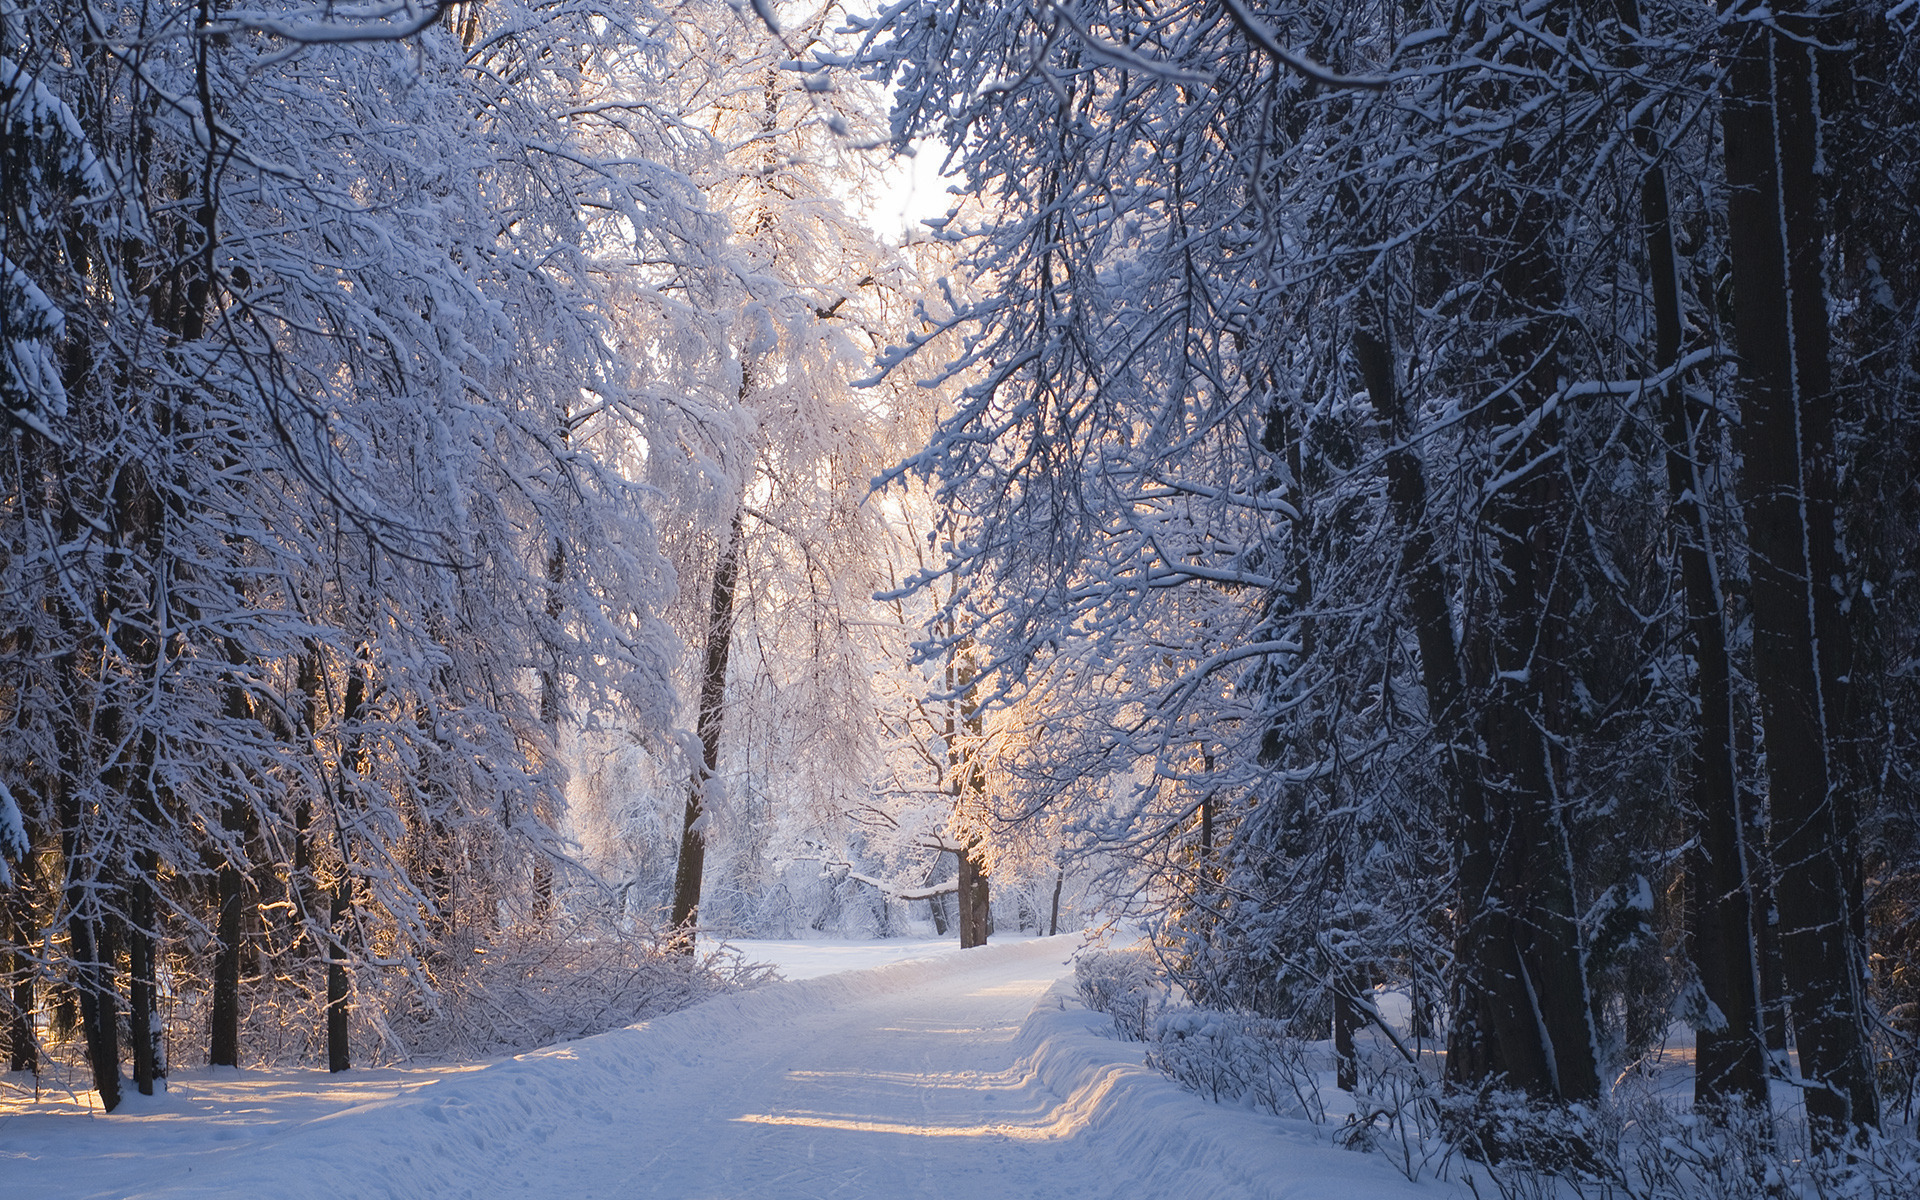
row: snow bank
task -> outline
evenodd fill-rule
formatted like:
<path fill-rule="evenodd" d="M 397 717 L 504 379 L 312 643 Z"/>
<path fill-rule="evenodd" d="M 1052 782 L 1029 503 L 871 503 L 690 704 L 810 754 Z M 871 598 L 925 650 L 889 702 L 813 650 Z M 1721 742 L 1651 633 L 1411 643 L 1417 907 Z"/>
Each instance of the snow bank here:
<path fill-rule="evenodd" d="M 1035 1007 L 1018 1036 L 1019 1049 L 1041 1082 L 1083 1114 L 1092 1144 L 1140 1185 L 1131 1195 L 1208 1200 L 1245 1197 L 1251 1200 L 1388 1200 L 1458 1195 L 1458 1189 L 1430 1181 L 1412 1184 L 1379 1157 L 1335 1148 L 1310 1124 L 1207 1103 L 1144 1064 L 1144 1046 L 1114 1039 L 1110 1017 L 1086 1009 L 1078 1000 L 1072 978 L 1058 981 Z"/>

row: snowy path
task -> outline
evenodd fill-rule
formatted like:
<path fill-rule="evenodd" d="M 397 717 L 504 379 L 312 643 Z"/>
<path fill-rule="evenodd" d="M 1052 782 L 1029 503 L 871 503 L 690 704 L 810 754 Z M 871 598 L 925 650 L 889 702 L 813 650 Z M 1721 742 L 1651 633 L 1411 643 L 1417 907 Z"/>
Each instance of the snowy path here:
<path fill-rule="evenodd" d="M 240 1103 L 222 1113 L 172 1097 L 134 1102 L 114 1117 L 19 1115 L 0 1122 L 0 1196 L 62 1197 L 537 1197 L 702 1200 L 835 1198 L 997 1200 L 1151 1197 L 1433 1197 L 1446 1189 L 1410 1186 L 1377 1158 L 1333 1150 L 1270 1119 L 1204 1104 L 1139 1066 L 1139 1048 L 1097 1035 L 1105 1019 L 1077 1008 L 1061 980 L 1071 939 L 1031 941 L 773 987 L 717 1001 L 638 1027 L 431 1079 L 396 1071 L 369 1084 L 382 1094 L 327 1112 Z"/>
<path fill-rule="evenodd" d="M 618 1145 L 583 1130 L 556 1146 L 555 1170 L 511 1171 L 502 1194 L 598 1196 L 603 1181 L 619 1179 L 617 1195 L 690 1199 L 711 1197 L 1103 1197 L 1115 1195 L 1114 1181 L 1075 1180 L 1058 1101 L 1017 1065 L 1013 1042 L 1027 1013 L 1063 970 L 1060 946 L 997 957 L 990 965 L 753 1028 L 707 1049 L 685 1067 L 685 1079 L 655 1078 L 650 1089 L 671 1102 L 639 1107 Z"/>

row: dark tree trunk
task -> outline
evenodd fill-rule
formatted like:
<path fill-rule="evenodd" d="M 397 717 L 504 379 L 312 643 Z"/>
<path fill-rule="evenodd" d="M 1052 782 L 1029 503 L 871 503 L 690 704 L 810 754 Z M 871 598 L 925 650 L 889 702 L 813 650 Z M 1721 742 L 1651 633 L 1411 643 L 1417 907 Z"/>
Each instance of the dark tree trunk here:
<path fill-rule="evenodd" d="M 350 913 L 350 880 L 343 878 L 331 889 L 330 934 L 328 950 L 326 1015 L 328 1070 L 337 1073 L 351 1069 L 350 1027 L 351 1009 L 351 990 L 348 972 L 348 955 L 344 940 L 343 924 Z"/>
<path fill-rule="evenodd" d="M 1424 687 L 1445 776 L 1454 795 L 1457 875 L 1456 960 L 1447 1072 L 1450 1083 L 1471 1088 L 1489 1084 L 1519 1088 L 1541 1098 L 1586 1099 L 1598 1095 L 1599 1084 L 1567 853 L 1534 714 L 1543 682 L 1530 656 L 1539 642 L 1538 617 L 1547 600 L 1539 557 L 1558 501 L 1552 479 L 1538 469 L 1502 490 L 1488 506 L 1505 583 L 1494 616 L 1498 633 L 1488 636 L 1474 671 L 1487 693 L 1470 722 L 1462 661 L 1453 630 L 1448 582 L 1437 558 L 1429 521 L 1424 469 L 1410 443 L 1414 425 L 1398 389 L 1384 319 L 1354 334 L 1355 359 L 1376 406 L 1390 420 L 1394 445 L 1384 458 L 1389 502 L 1404 532 L 1400 570 L 1419 646 Z M 1517 453 L 1525 461 L 1538 455 L 1532 441 L 1552 435 L 1549 422 Z M 1540 270 L 1540 264 L 1523 264 L 1509 271 Z"/>
<path fill-rule="evenodd" d="M 23 974 L 16 976 L 11 989 L 11 1010 L 8 1016 L 9 1051 L 8 1059 L 10 1071 L 28 1071 L 37 1074 L 39 1063 L 32 1021 L 35 1001 L 34 988 L 31 978 Z"/>
<path fill-rule="evenodd" d="M 1722 591 L 1712 528 L 1703 500 L 1708 491 L 1700 467 L 1703 438 L 1689 419 L 1682 380 L 1670 377 L 1656 393 L 1669 494 L 1669 516 L 1680 560 L 1695 713 L 1683 801 L 1692 847 L 1687 859 L 1687 921 L 1692 957 L 1706 995 L 1723 1019 L 1722 1025 L 1697 1031 L 1695 1105 L 1712 1110 L 1733 1099 L 1758 1112 L 1767 1111 L 1768 1089 L 1751 885 L 1736 775 L 1733 700 Z M 1641 214 L 1655 320 L 1654 368 L 1663 372 L 1677 369 L 1683 337 L 1680 280 L 1666 178 L 1657 158 L 1641 178 Z M 1641 26 L 1637 0 L 1617 0 L 1623 23 L 1637 38 Z M 1635 126 L 1636 143 L 1651 158 L 1659 151 L 1647 118 Z M 1639 54 L 1630 41 L 1623 52 L 1628 67 L 1639 64 Z"/>
<path fill-rule="evenodd" d="M 22 949 L 32 944 L 31 925 L 23 895 L 0 897 L 0 915 L 5 917 L 4 931 L 8 948 L 4 959 L 5 973 L 8 979 L 6 1028 L 8 1045 L 8 1070 L 38 1072 L 38 1056 L 33 1024 L 35 1007 L 34 964 Z M 15 867 L 16 886 L 24 892 L 29 861 L 23 861 Z"/>
<path fill-rule="evenodd" d="M 1736 780 L 1733 737 L 1733 701 L 1722 596 L 1709 519 L 1701 500 L 1707 493 L 1699 465 L 1701 440 L 1688 418 L 1682 381 L 1670 378 L 1658 392 L 1672 523 L 1681 560 L 1687 647 L 1694 662 L 1693 693 L 1696 714 L 1683 802 L 1693 844 L 1687 860 L 1688 927 L 1693 958 L 1705 995 L 1722 1016 L 1722 1024 L 1697 1031 L 1695 1105 L 1710 1109 L 1735 1099 L 1757 1112 L 1767 1111 L 1768 1091 L 1750 885 Z M 1642 178 L 1642 211 L 1656 319 L 1656 369 L 1674 370 L 1681 352 L 1680 292 L 1664 171 L 1655 165 Z"/>
<path fill-rule="evenodd" d="M 540 675 L 539 708 L 542 723 L 546 726 L 550 751 L 557 755 L 562 714 L 562 700 L 560 672 L 559 623 L 566 610 L 561 585 L 565 581 L 567 562 L 565 543 L 555 537 L 546 563 L 547 589 L 545 612 L 551 627 L 548 650 L 549 661 L 542 669 Z M 533 865 L 533 916 L 543 921 L 552 915 L 554 878 L 552 864 L 547 860 L 545 847 L 537 847 Z M 563 419 L 559 436 L 563 445 L 568 437 L 567 425 Z"/>
<path fill-rule="evenodd" d="M 294 918 L 299 924 L 289 953 L 299 962 L 317 959 L 323 951 L 313 931 L 319 926 L 321 903 L 314 881 L 312 796 L 303 788 L 295 799 L 292 825 L 293 861 L 287 889 L 294 906 Z M 308 639 L 296 665 L 296 686 L 300 694 L 300 753 L 319 756 L 318 737 L 323 691 L 322 653 L 317 643 Z"/>
<path fill-rule="evenodd" d="M 156 753 L 155 737 L 149 732 L 136 733 L 130 761 L 121 762 L 105 774 L 106 780 L 138 817 L 133 858 L 133 876 L 126 890 L 126 920 L 123 927 L 127 942 L 129 970 L 128 1028 L 135 1086 L 142 1095 L 154 1095 L 156 1082 L 166 1074 L 158 1006 L 157 960 L 160 930 L 157 897 L 159 857 L 152 844 L 160 834 L 161 811 L 153 790 L 152 769 Z M 149 672 L 156 657 L 150 638 L 122 637 L 122 646 L 128 658 Z M 113 705 L 102 723 L 117 730 L 125 727 L 125 708 Z"/>
<path fill-rule="evenodd" d="M 342 1072 L 351 1068 L 350 1022 L 351 1006 L 350 954 L 347 939 L 353 913 L 353 886 L 351 849 L 341 828 L 335 826 L 340 874 L 330 891 L 327 945 L 326 1029 L 329 1072 Z M 354 797 L 345 780 L 348 770 L 364 771 L 361 724 L 366 718 L 369 686 L 367 648 L 363 646 L 353 659 L 344 692 L 342 715 L 345 729 L 338 806 L 343 815 Z M 369 587 L 372 579 L 373 547 L 369 543 Z"/>
<path fill-rule="evenodd" d="M 68 888 L 69 919 L 68 930 L 74 973 L 74 988 L 79 1002 L 81 1025 L 87 1048 L 94 1083 L 104 1110 L 111 1113 L 121 1101 L 121 1081 L 119 1066 L 117 995 L 109 962 L 105 960 L 104 933 L 97 922 L 85 911 L 88 906 L 84 885 L 76 883 Z"/>
<path fill-rule="evenodd" d="M 125 919 L 119 926 L 126 938 L 130 966 L 128 1028 L 135 1086 L 141 1094 L 151 1095 L 163 1070 L 159 1048 L 158 991 L 155 977 L 158 855 L 153 848 L 163 822 L 152 779 L 157 746 L 153 733 L 140 727 L 143 716 L 131 698 L 153 682 L 160 649 L 146 621 L 126 619 L 130 612 L 161 613 L 167 605 L 164 567 L 166 509 L 145 468 L 129 463 L 113 477 L 112 509 L 115 526 L 113 548 L 104 558 L 105 579 L 96 599 L 96 627 L 108 629 L 121 660 L 132 667 L 132 678 L 116 681 L 127 693 L 109 696 L 97 713 L 99 745 L 113 747 L 114 759 L 102 765 L 100 780 L 135 819 L 132 824 L 133 872 L 124 889 Z M 108 979 L 113 975 L 112 956 L 104 956 Z M 163 409 L 158 420 L 165 429 L 170 419 Z"/>
<path fill-rule="evenodd" d="M 102 944 L 105 936 L 94 889 L 107 886 L 107 880 L 81 873 L 89 858 L 83 841 L 82 806 L 71 785 L 80 773 L 79 731 L 69 725 L 61 730 L 62 770 L 57 786 L 57 809 L 61 823 L 61 850 L 67 874 L 64 892 L 73 987 L 80 1010 L 80 1019 L 95 1087 L 105 1111 L 112 1112 L 122 1099 L 119 1065 L 117 996 L 110 959 Z M 83 677 L 74 655 L 66 655 L 62 664 L 62 677 L 77 683 Z"/>
<path fill-rule="evenodd" d="M 1485 499 L 1481 530 L 1491 547 L 1492 569 L 1483 583 L 1492 593 L 1464 656 L 1477 698 L 1482 808 L 1461 824 L 1467 836 L 1460 892 L 1466 917 L 1464 963 L 1498 1045 L 1475 1045 L 1493 1059 L 1468 1057 L 1460 1067 L 1495 1066 L 1469 1077 L 1448 1068 L 1456 1081 L 1499 1078 L 1540 1098 L 1581 1101 L 1598 1097 L 1600 1082 L 1567 837 L 1548 742 L 1564 723 L 1567 588 L 1562 581 L 1560 553 L 1570 512 L 1558 414 L 1547 404 L 1558 387 L 1555 313 L 1565 298 L 1558 266 L 1546 252 L 1551 237 L 1538 190 L 1515 185 L 1490 196 L 1485 255 L 1495 266 L 1500 298 L 1490 313 L 1505 329 L 1492 358 L 1505 385 L 1487 404 L 1488 430 L 1514 440 L 1497 470 L 1516 466 Z M 1529 162 L 1518 144 L 1506 156 L 1524 180 L 1537 180 L 1556 171 L 1553 162 Z"/>
<path fill-rule="evenodd" d="M 151 841 L 158 836 L 162 818 L 151 775 L 157 751 L 154 734 L 142 732 L 132 769 L 125 773 L 127 795 L 147 832 L 133 856 L 135 877 L 128 891 L 129 1025 L 135 1084 L 141 1095 L 153 1095 L 157 1082 L 166 1076 L 163 1033 L 159 1012 L 158 962 L 162 920 L 157 898 L 160 861 Z"/>
<path fill-rule="evenodd" d="M 1415 628 L 1429 717 L 1439 744 L 1444 775 L 1455 790 L 1473 788 L 1472 774 L 1462 757 L 1463 685 L 1451 615 L 1450 588 L 1438 557 L 1428 515 L 1427 485 L 1423 466 L 1412 445 L 1413 423 L 1398 389 L 1391 348 L 1383 321 L 1379 330 L 1362 328 L 1352 336 L 1355 359 L 1376 410 L 1387 415 L 1393 443 L 1384 457 L 1388 500 L 1402 532 L 1399 572 Z"/>
<path fill-rule="evenodd" d="M 155 878 L 158 868 L 157 855 L 145 848 L 135 855 L 136 876 L 129 899 L 129 1034 L 132 1046 L 135 1085 L 142 1095 L 154 1095 L 156 1082 L 167 1074 L 158 1008 L 157 949 L 160 939 L 158 908 L 155 898 Z"/>
<path fill-rule="evenodd" d="M 244 875 L 242 861 L 246 820 L 240 797 L 231 797 L 221 812 L 225 846 L 218 875 L 217 945 L 211 1001 L 209 1063 L 216 1066 L 238 1066 L 238 1045 L 240 962 L 243 950 Z M 247 658 L 242 649 L 232 638 L 227 640 L 227 659 L 234 674 L 225 685 L 224 714 L 230 722 L 242 722 L 252 719 L 252 707 L 237 674 Z"/>
<path fill-rule="evenodd" d="M 222 862 L 218 875 L 218 912 L 216 925 L 217 949 L 215 958 L 209 1022 L 209 1063 L 215 1066 L 238 1066 L 239 987 L 244 887 L 243 874 L 232 860 L 235 850 L 229 849 Z M 223 814 L 223 830 L 230 839 L 238 839 L 241 822 L 234 810 L 238 802 L 229 802 Z"/>
<path fill-rule="evenodd" d="M 1788 1054 L 1790 1017 L 1784 982 L 1777 931 L 1777 912 L 1755 913 L 1756 943 L 1760 969 L 1761 995 L 1766 1047 L 1770 1055 L 1784 1065 Z M 1763 898 L 1772 896 L 1770 868 L 1767 874 L 1756 886 L 1756 895 Z"/>
<path fill-rule="evenodd" d="M 1827 308 L 1824 287 L 1813 53 L 1820 30 L 1803 19 L 1779 18 L 1780 28 L 1754 20 L 1733 23 L 1723 120 L 1736 341 L 1740 360 L 1741 418 L 1736 434 L 1742 460 L 1741 499 L 1747 528 L 1755 676 L 1764 730 L 1781 958 L 1808 1109 L 1818 1143 L 1829 1145 L 1879 1123 L 1879 1107 L 1865 1027 L 1866 1006 L 1849 877 L 1854 821 L 1834 770 L 1836 719 L 1844 709 L 1846 631 L 1835 586 L 1842 565 L 1835 539 L 1836 460 Z"/>
<path fill-rule="evenodd" d="M 716 778 L 724 717 L 736 587 L 743 528 L 743 513 L 736 512 L 716 566 L 711 590 L 708 629 L 698 720 L 702 760 L 688 789 L 671 915 L 677 948 L 690 956 L 694 951 L 704 867 L 704 841 L 705 789 Z"/>
<path fill-rule="evenodd" d="M 977 847 L 969 846 L 958 851 L 958 891 L 960 944 L 963 949 L 986 945 L 990 932 L 990 906 L 989 883 Z"/>
<path fill-rule="evenodd" d="M 949 702 L 944 728 L 949 785 L 954 797 L 955 819 L 970 808 L 978 812 L 985 804 L 987 781 L 983 753 L 984 715 L 975 694 L 976 668 L 969 643 L 963 642 L 948 657 L 946 681 L 955 698 Z M 985 945 L 992 931 L 988 880 L 979 836 L 961 833 L 955 854 L 958 862 L 957 901 L 960 942 L 962 949 Z"/>
<path fill-rule="evenodd" d="M 1361 1017 L 1350 988 L 1337 985 L 1333 990 L 1333 1036 L 1336 1071 L 1336 1086 L 1351 1093 L 1358 1088 L 1358 1063 L 1355 1034 L 1361 1022 Z"/>
<path fill-rule="evenodd" d="M 1048 928 L 1048 936 L 1057 936 L 1061 896 L 1064 882 L 1064 869 L 1056 871 L 1056 879 L 1052 891 L 1051 910 Z"/>

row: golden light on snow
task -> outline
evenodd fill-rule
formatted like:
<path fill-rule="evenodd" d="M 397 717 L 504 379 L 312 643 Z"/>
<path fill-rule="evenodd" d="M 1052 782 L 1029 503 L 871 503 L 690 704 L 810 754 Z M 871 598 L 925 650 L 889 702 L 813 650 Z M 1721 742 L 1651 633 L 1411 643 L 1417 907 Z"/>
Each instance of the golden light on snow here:
<path fill-rule="evenodd" d="M 738 1123 L 934 1138 L 1001 1138 L 1018 1141 L 1053 1141 L 1071 1138 L 1083 1131 L 1122 1075 L 1120 1070 L 1106 1070 L 1074 1092 L 1068 1099 L 1030 1120 L 1009 1120 L 972 1124 L 916 1123 L 850 1114 L 795 1112 L 775 1114 L 748 1114 L 733 1119 Z M 953 1076 L 933 1076 L 911 1081 L 922 1087 L 954 1087 Z M 977 1077 L 973 1090 L 1012 1090 L 1021 1084 L 993 1084 L 990 1077 Z M 887 1076 L 887 1082 L 908 1082 L 905 1076 Z"/>

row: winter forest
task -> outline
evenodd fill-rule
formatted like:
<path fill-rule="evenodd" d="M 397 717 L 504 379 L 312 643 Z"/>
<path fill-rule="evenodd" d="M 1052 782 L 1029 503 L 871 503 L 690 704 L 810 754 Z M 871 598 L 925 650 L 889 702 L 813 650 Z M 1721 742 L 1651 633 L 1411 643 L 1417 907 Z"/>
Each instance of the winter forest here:
<path fill-rule="evenodd" d="M 189 1066 L 355 1068 L 526 1052 L 767 985 L 772 971 L 731 939 L 1085 936 L 1076 992 L 1146 1062 L 1206 1098 L 1317 1124 L 1332 1144 L 1399 1156 L 1409 1181 L 1480 1169 L 1503 1195 L 1900 1196 L 1920 1175 L 1920 2 L 1905 0 L 539 0 L 0 0 L 0 1027 L 10 1092 L 90 1088 L 104 1113 Z M 888 198 L 938 167 L 932 218 L 901 221 Z M 1691 1072 L 1680 1093 L 1644 1085 L 1677 1046 Z"/>

